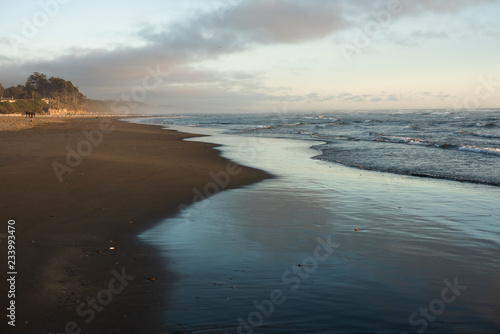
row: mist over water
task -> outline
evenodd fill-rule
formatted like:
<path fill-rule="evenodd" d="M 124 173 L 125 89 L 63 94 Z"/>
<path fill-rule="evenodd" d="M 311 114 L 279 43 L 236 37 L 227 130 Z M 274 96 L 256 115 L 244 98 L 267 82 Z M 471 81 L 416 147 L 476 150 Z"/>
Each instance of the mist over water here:
<path fill-rule="evenodd" d="M 285 138 L 311 141 L 311 146 L 318 150 L 318 155 L 314 158 L 358 168 L 418 176 L 500 185 L 500 109 L 461 111 L 429 110 L 334 112 L 320 114 L 275 112 L 268 114 L 196 115 L 154 120 L 159 122 L 196 127 L 211 127 L 221 129 L 228 133 L 246 136 Z"/>
<path fill-rule="evenodd" d="M 140 236 L 144 240 L 158 246 L 167 264 L 179 277 L 171 292 L 170 307 L 165 312 L 165 322 L 171 331 L 181 333 L 491 333 L 499 331 L 500 293 L 498 283 L 500 268 L 498 253 L 500 246 L 500 228 L 499 187 L 361 170 L 311 158 L 322 152 L 311 148 L 312 133 L 303 137 L 308 141 L 292 139 L 302 135 L 289 130 L 292 126 L 278 126 L 280 134 L 267 135 L 264 129 L 259 137 L 217 134 L 191 140 L 218 143 L 223 155 L 239 163 L 268 171 L 278 177 L 245 188 L 224 191 L 192 206 Z M 220 130 L 242 134 L 265 124 L 254 115 L 240 116 L 237 126 L 230 122 L 233 116 L 208 116 L 204 119 L 215 126 L 214 117 L 218 117 Z M 195 117 L 184 117 L 173 121 L 195 126 Z M 295 115 L 294 119 L 307 117 L 323 123 L 322 115 Z M 351 133 L 365 131 L 352 124 Z M 387 142 L 405 148 L 414 145 Z M 167 119 L 155 119 L 150 122 L 165 122 Z M 175 126 L 180 130 L 187 131 L 187 127 Z M 303 125 L 314 128 L 318 123 Z M 211 130 L 199 129 L 207 134 Z"/>

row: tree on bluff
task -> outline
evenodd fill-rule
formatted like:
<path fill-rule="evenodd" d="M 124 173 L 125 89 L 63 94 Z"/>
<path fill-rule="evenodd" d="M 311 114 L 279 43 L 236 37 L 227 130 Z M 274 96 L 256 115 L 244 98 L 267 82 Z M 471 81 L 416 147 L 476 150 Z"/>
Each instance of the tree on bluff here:
<path fill-rule="evenodd" d="M 79 92 L 78 87 L 74 86 L 71 81 L 67 81 L 61 78 L 53 77 L 48 78 L 45 74 L 35 72 L 29 76 L 24 86 L 20 85 L 9 87 L 5 89 L 0 85 L 0 96 L 11 97 L 18 99 L 27 99 L 40 100 L 43 98 L 50 98 L 58 102 L 74 105 L 76 106 L 85 104 L 86 96 Z"/>
<path fill-rule="evenodd" d="M 5 97 L 17 99 L 27 99 L 28 97 L 28 93 L 23 85 L 16 85 L 18 86 L 14 86 L 6 88 L 4 93 Z"/>
<path fill-rule="evenodd" d="M 86 96 L 79 92 L 78 87 L 75 87 L 71 81 L 67 81 L 61 78 L 55 77 L 51 77 L 47 79 L 46 75 L 35 72 L 27 79 L 27 81 L 25 86 L 27 91 L 29 91 L 32 96 L 38 98 L 47 97 L 64 103 L 78 105 L 85 104 Z"/>
<path fill-rule="evenodd" d="M 25 87 L 26 91 L 28 91 L 29 95 L 38 99 L 45 97 L 49 88 L 49 82 L 47 79 L 46 75 L 38 73 L 39 72 L 34 72 L 27 80 Z"/>
<path fill-rule="evenodd" d="M 51 77 L 49 80 L 49 97 L 53 98 L 68 104 L 73 104 L 78 105 L 84 103 L 86 98 L 84 95 L 79 92 L 78 88 L 73 85 L 71 81 L 67 81 L 61 78 Z"/>

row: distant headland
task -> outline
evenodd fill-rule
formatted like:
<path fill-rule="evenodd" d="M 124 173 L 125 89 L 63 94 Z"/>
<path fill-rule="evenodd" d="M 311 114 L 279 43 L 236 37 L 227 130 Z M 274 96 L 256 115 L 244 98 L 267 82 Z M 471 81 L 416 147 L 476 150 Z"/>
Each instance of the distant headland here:
<path fill-rule="evenodd" d="M 172 107 L 166 106 L 155 106 L 139 102 L 108 100 L 99 100 L 89 99 L 70 81 L 57 77 L 48 77 L 44 74 L 35 72 L 28 77 L 24 85 L 20 84 L 5 88 L 0 82 L 0 114 L 16 114 L 35 113 L 38 115 L 65 115 L 88 114 L 112 114 L 123 113 L 123 110 L 127 110 L 131 114 L 147 113 L 145 114 L 163 113 Z M 134 108 L 130 108 L 131 104 Z"/>

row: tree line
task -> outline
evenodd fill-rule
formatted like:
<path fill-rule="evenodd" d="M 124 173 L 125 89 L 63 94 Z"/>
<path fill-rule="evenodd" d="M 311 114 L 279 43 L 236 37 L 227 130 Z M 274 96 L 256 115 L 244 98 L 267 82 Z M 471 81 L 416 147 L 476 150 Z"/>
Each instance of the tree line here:
<path fill-rule="evenodd" d="M 47 98 L 52 100 L 52 102 L 68 104 L 75 106 L 84 105 L 87 97 L 81 93 L 77 87 L 73 85 L 71 81 L 67 81 L 61 78 L 55 77 L 48 78 L 45 74 L 35 72 L 29 76 L 25 84 L 4 88 L 0 82 L 0 97 L 11 98 L 22 100 L 40 100 L 43 98 Z"/>

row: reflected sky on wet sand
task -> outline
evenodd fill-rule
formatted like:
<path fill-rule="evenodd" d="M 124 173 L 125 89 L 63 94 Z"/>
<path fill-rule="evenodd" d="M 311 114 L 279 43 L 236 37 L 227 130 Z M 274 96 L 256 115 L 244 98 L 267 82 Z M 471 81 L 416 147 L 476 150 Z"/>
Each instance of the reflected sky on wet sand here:
<path fill-rule="evenodd" d="M 218 134 L 212 137 L 194 139 L 222 144 L 223 155 L 239 163 L 268 171 L 277 177 L 245 188 L 225 191 L 189 207 L 181 215 L 164 221 L 140 237 L 159 246 L 167 264 L 178 276 L 164 320 L 170 330 L 188 333 L 254 333 L 411 332 L 424 331 L 428 333 L 447 332 L 464 333 L 491 332 L 500 329 L 498 319 L 500 290 L 498 286 L 500 262 L 497 258 L 500 243 L 499 206 L 500 191 L 496 187 L 362 171 L 310 159 L 318 153 L 308 148 L 312 143 L 279 139 L 238 137 Z"/>

